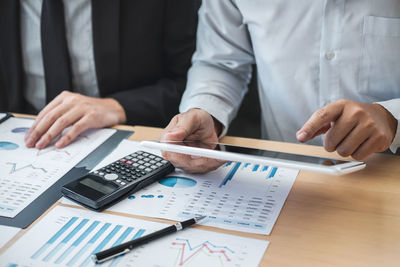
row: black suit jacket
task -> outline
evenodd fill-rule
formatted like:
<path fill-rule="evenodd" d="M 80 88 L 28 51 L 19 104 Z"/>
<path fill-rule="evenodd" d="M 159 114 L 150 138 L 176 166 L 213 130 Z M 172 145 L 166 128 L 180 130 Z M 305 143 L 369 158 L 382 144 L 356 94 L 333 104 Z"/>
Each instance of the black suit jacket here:
<path fill-rule="evenodd" d="M 93 40 L 95 63 L 100 96 L 114 98 L 123 106 L 127 115 L 127 123 L 135 125 L 147 125 L 164 127 L 174 114 L 178 113 L 178 105 L 186 84 L 186 75 L 195 46 L 195 35 L 197 24 L 197 12 L 201 0 L 92 0 L 92 8 Z M 25 113 L 30 111 L 23 95 L 24 79 L 21 50 L 19 0 L 0 0 L 0 110 Z"/>

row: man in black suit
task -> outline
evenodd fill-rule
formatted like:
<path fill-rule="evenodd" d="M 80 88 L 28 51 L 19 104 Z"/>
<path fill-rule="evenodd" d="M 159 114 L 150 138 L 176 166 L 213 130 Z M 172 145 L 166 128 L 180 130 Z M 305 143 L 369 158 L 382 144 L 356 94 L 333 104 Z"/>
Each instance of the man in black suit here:
<path fill-rule="evenodd" d="M 25 139 L 28 147 L 44 148 L 67 127 L 72 126 L 55 144 L 60 148 L 66 146 L 80 133 L 89 128 L 99 128 L 124 123 L 142 125 L 165 126 L 174 114 L 178 113 L 178 105 L 186 83 L 186 72 L 190 65 L 190 59 L 195 47 L 195 35 L 197 23 L 197 10 L 200 4 L 198 0 L 70 0 L 0 0 L 0 110 L 24 113 L 34 113 L 40 111 L 36 120 Z"/>

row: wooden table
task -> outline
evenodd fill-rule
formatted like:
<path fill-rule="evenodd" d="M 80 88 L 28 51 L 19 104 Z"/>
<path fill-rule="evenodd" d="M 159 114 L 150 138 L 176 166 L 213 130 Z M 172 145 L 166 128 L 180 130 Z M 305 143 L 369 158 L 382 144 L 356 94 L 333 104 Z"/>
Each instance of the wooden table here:
<path fill-rule="evenodd" d="M 400 156 L 377 154 L 366 159 L 367 167 L 363 170 L 352 174 L 341 176 L 332 176 L 304 171 L 300 172 L 282 210 L 270 236 L 243 234 L 239 235 L 269 240 L 271 242 L 262 260 L 261 266 L 400 266 Z M 221 141 L 225 143 L 255 147 L 287 152 L 296 152 L 304 154 L 333 157 L 338 155 L 326 152 L 322 147 L 268 141 L 234 137 L 225 137 Z M 135 133 L 130 139 L 139 141 L 141 140 L 158 139 L 161 129 L 137 126 L 133 128 Z"/>
<path fill-rule="evenodd" d="M 271 242 L 263 258 L 260 266 L 400 266 L 400 157 L 391 155 L 377 154 L 366 159 L 367 166 L 364 170 L 351 174 L 338 177 L 304 171 L 300 172 L 283 208 L 270 236 L 241 233 L 202 226 L 195 226 L 199 228 L 267 240 Z M 225 143 L 255 147 L 287 152 L 296 152 L 310 155 L 327 156 L 333 157 L 338 155 L 325 152 L 322 147 L 276 142 L 235 137 L 224 137 L 221 141 Z M 136 132 L 129 139 L 138 141 L 153 139 L 158 139 L 161 129 L 157 128 L 144 127 L 116 126 L 120 129 L 132 129 Z M 29 228 L 20 232 L 8 245 L 10 245 Z M 164 221 L 149 218 L 145 218 L 156 221 Z M 54 205 L 63 205 L 58 202 Z M 138 216 L 131 217 L 142 218 Z"/>

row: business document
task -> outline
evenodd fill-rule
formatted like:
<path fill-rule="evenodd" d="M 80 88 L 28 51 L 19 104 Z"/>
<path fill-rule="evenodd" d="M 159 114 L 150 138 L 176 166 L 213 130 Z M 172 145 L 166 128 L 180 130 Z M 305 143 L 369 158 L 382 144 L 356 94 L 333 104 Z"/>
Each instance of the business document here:
<path fill-rule="evenodd" d="M 165 224 L 147 221 L 104 213 L 99 213 L 86 210 L 68 207 L 56 206 L 13 245 L 0 257 L 0 262 L 8 266 L 66 266 L 70 267 L 77 266 L 97 266 L 92 259 L 92 255 L 103 250 L 140 237 L 166 227 Z M 124 255 L 103 263 L 102 266 L 152 266 L 156 267 L 165 266 L 230 266 L 235 267 L 258 266 L 264 254 L 269 242 L 264 240 L 253 239 L 201 230 L 192 228 L 184 230 L 164 237 L 139 247 Z"/>
<path fill-rule="evenodd" d="M 188 174 L 178 169 L 163 179 L 131 195 L 126 199 L 109 208 L 108 210 L 136 215 L 177 220 L 181 220 L 201 215 L 208 216 L 199 224 L 226 229 L 251 233 L 269 235 L 276 221 L 298 173 L 297 170 L 239 162 L 228 162 L 215 171 L 206 174 L 198 175 Z M 160 155 L 160 151 L 142 148 L 137 142 L 125 140 L 95 168 L 99 168 L 137 150 L 143 150 Z M 63 199 L 63 203 L 74 203 Z"/>
<path fill-rule="evenodd" d="M 81 134 L 69 145 L 62 149 L 58 149 L 53 145 L 41 150 L 34 148 L 28 148 L 25 146 L 24 137 L 26 133 L 32 125 L 35 120 L 22 118 L 10 118 L 0 124 L 0 216 L 13 218 L 34 200 L 64 175 L 91 152 L 111 136 L 117 130 L 111 129 L 90 129 Z"/>

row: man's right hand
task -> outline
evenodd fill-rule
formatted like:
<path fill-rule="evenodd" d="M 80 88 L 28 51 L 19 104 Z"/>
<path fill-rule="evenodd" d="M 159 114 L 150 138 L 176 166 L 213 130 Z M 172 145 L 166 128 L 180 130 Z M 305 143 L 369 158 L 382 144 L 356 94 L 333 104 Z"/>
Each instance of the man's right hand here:
<path fill-rule="evenodd" d="M 166 142 L 169 141 L 198 140 L 206 142 L 218 142 L 218 136 L 223 126 L 209 114 L 205 111 L 200 109 L 192 109 L 184 113 L 176 115 L 170 122 L 168 126 L 165 128 L 160 137 L 160 141 Z M 216 169 L 224 163 L 224 161 L 213 159 L 163 151 L 162 155 L 165 159 L 170 161 L 174 166 L 183 170 L 189 173 L 205 173 Z"/>

